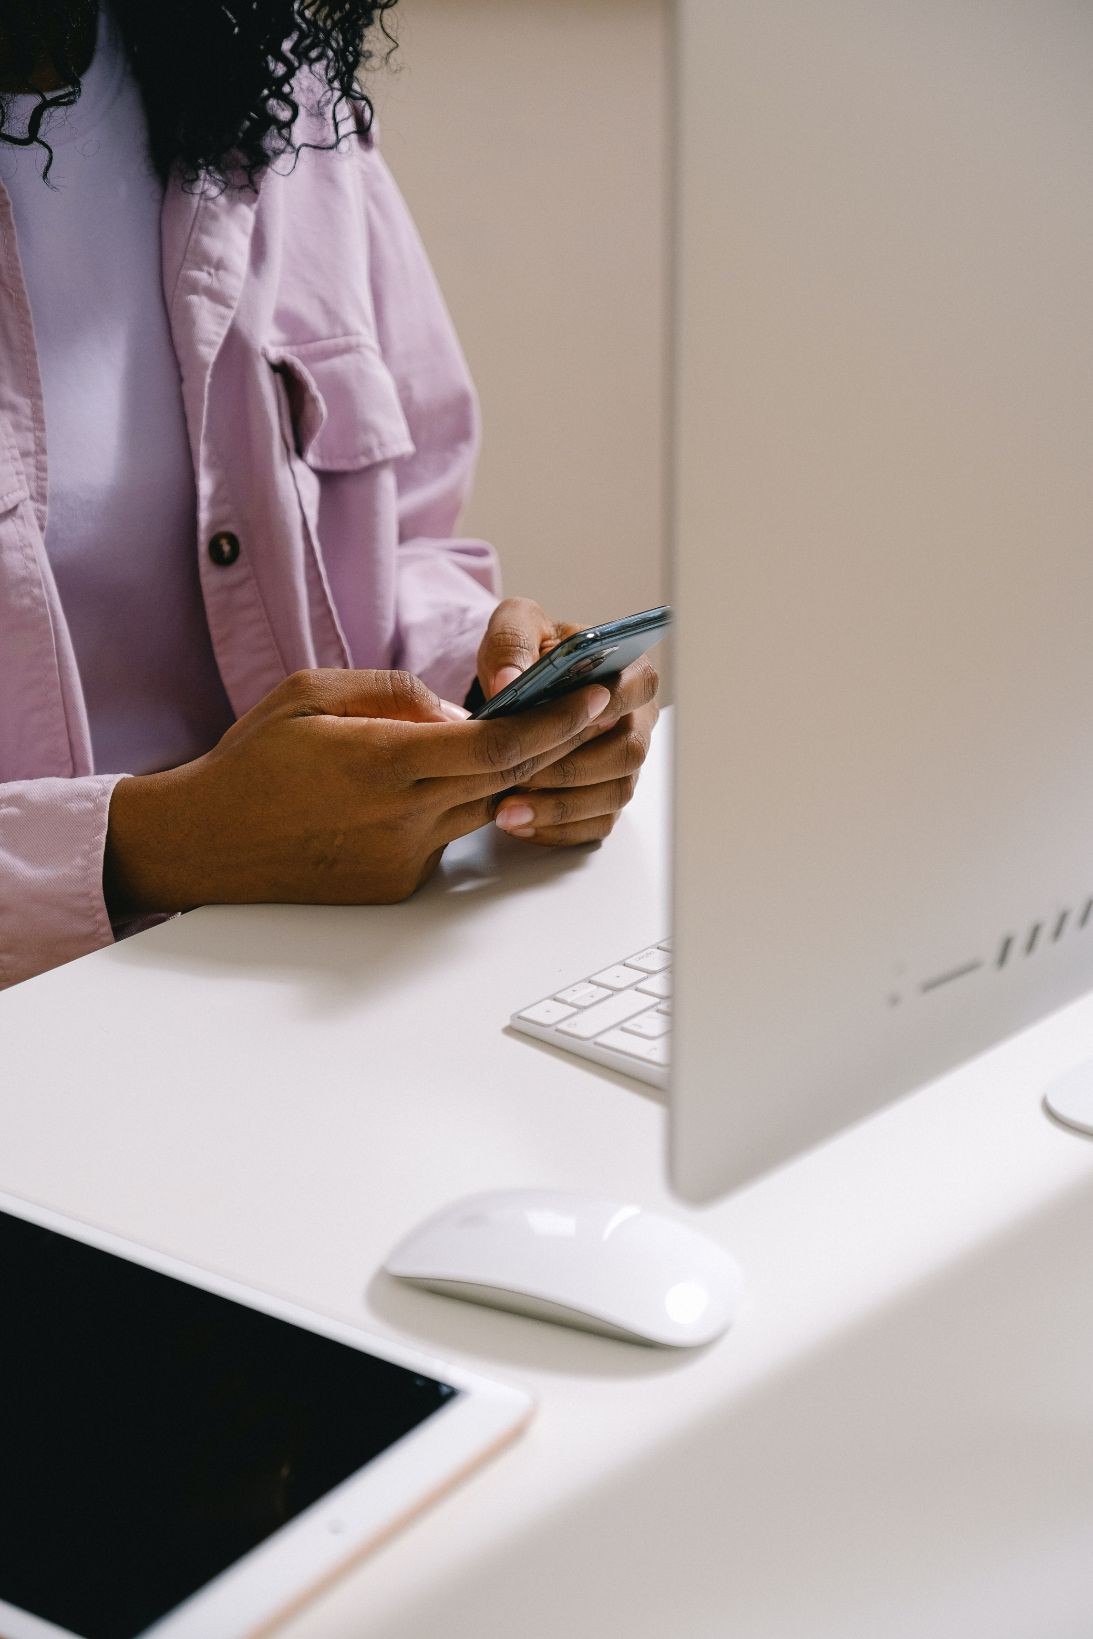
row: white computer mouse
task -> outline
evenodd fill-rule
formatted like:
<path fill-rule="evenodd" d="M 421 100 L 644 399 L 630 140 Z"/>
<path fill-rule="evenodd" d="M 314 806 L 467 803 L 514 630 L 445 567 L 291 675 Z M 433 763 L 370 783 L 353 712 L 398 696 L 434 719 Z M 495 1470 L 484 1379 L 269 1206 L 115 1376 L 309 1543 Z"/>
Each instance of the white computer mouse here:
<path fill-rule="evenodd" d="M 637 1342 L 682 1348 L 707 1343 L 721 1334 L 732 1321 L 741 1289 L 740 1271 L 734 1260 L 719 1245 L 682 1223 L 631 1204 L 553 1191 L 527 1189 L 476 1194 L 449 1204 L 409 1233 L 391 1253 L 384 1266 L 391 1275 L 451 1296 Z"/>

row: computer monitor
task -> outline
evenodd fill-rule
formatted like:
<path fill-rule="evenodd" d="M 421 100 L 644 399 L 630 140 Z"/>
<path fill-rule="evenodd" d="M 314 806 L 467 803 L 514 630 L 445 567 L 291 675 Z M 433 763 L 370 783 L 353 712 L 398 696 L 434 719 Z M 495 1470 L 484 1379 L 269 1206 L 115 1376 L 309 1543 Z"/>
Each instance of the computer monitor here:
<path fill-rule="evenodd" d="M 705 1201 L 793 1155 L 1090 987 L 1093 967 L 1093 6 L 1059 0 L 675 0 L 674 475 L 677 742 L 675 927 L 677 984 L 669 1172 L 682 1197 Z"/>

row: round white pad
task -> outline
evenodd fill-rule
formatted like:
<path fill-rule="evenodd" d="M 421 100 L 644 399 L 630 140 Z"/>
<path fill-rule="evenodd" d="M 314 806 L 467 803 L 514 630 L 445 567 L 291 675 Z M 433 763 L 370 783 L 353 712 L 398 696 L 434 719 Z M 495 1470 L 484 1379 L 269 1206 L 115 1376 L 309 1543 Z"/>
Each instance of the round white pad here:
<path fill-rule="evenodd" d="M 1077 1065 L 1049 1084 L 1045 1094 L 1045 1102 L 1049 1110 L 1058 1120 L 1077 1130 L 1093 1136 L 1093 1059 Z"/>

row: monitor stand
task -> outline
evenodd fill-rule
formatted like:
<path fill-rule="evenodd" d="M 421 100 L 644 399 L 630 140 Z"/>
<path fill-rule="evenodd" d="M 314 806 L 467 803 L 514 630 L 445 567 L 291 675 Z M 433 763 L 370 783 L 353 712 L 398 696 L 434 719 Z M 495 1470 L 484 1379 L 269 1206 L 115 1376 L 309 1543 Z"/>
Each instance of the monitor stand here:
<path fill-rule="evenodd" d="M 1093 1136 L 1093 1060 L 1087 1060 L 1077 1065 L 1049 1084 L 1045 1094 L 1044 1102 L 1047 1109 L 1058 1121 L 1074 1130 Z"/>

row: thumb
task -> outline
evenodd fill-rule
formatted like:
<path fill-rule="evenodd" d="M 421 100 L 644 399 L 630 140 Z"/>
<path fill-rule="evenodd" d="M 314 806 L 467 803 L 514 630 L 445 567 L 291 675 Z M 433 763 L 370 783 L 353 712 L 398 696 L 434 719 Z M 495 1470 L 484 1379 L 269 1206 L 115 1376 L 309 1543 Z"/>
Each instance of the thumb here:
<path fill-rule="evenodd" d="M 287 705 L 292 715 L 317 715 L 378 718 L 421 723 L 463 721 L 470 715 L 463 707 L 439 698 L 420 678 L 406 671 L 317 669 L 295 674 L 279 687 L 286 697 L 279 704 Z"/>
<path fill-rule="evenodd" d="M 511 598 L 503 601 L 493 613 L 478 652 L 478 675 L 487 698 L 491 698 L 539 659 L 543 644 L 555 636 L 554 624 L 539 605 L 530 599 Z"/>

